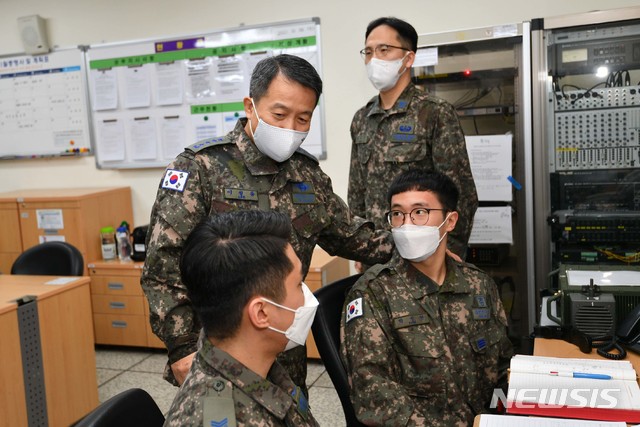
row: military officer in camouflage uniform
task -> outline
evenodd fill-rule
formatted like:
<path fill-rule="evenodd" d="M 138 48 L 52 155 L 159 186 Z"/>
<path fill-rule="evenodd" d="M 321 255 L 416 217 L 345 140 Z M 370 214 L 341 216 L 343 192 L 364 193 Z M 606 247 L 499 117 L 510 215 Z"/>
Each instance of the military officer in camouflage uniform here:
<path fill-rule="evenodd" d="M 302 282 L 302 264 L 288 241 L 291 231 L 290 216 L 275 211 L 245 210 L 214 215 L 197 225 L 185 242 L 181 264 L 181 276 L 189 298 L 201 322 L 206 335 L 192 365 L 190 372 L 176 396 L 167 416 L 165 426 L 272 426 L 317 426 L 305 396 L 275 359 L 286 346 L 304 344 L 317 306 L 317 300 Z M 296 310 L 305 315 L 293 315 Z"/>
<path fill-rule="evenodd" d="M 455 109 L 448 103 L 424 92 L 411 82 L 410 69 L 414 61 L 417 48 L 417 33 L 411 25 L 399 19 L 385 17 L 373 21 L 368 25 L 365 37 L 365 48 L 361 51 L 370 80 L 379 93 L 355 114 L 351 124 L 352 147 L 348 193 L 348 204 L 354 214 L 374 221 L 377 229 L 385 225 L 384 213 L 386 209 L 385 196 L 389 180 L 403 171 L 414 168 L 445 173 L 454 181 L 460 192 L 459 219 L 456 228 L 449 237 L 449 249 L 464 259 L 478 201 L 463 134 Z"/>
<path fill-rule="evenodd" d="M 358 419 L 368 426 L 471 426 L 475 415 L 483 411 L 490 401 L 495 387 L 503 385 L 512 348 L 506 334 L 507 321 L 495 284 L 489 276 L 472 265 L 456 261 L 446 254 L 447 236 L 454 229 L 458 216 L 456 208 L 458 193 L 455 185 L 446 175 L 413 169 L 402 174 L 392 183 L 388 195 L 391 210 L 387 217 L 391 227 L 397 251 L 388 264 L 372 266 L 358 281 L 346 297 L 341 324 L 341 355 L 350 379 L 350 394 Z"/>
<path fill-rule="evenodd" d="M 201 141 L 189 147 L 167 167 L 152 210 L 147 245 L 147 254 L 141 282 L 149 303 L 152 328 L 168 348 L 169 364 L 165 372 L 165 378 L 177 385 L 181 384 L 189 368 L 195 351 L 200 327 L 180 279 L 178 265 L 184 241 L 196 224 L 208 215 L 241 209 L 275 210 L 286 213 L 292 220 L 291 244 L 302 262 L 304 276 L 307 272 L 314 247 L 318 244 L 330 254 L 371 263 L 388 261 L 392 250 L 392 240 L 388 231 L 375 231 L 372 223 L 352 216 L 345 203 L 333 192 L 330 179 L 321 169 L 316 158 L 299 148 L 310 126 L 312 115 L 322 90 L 322 81 L 311 64 L 296 56 L 280 55 L 262 60 L 255 67 L 250 84 L 250 97 L 243 99 L 247 117 L 239 120 L 234 130 L 224 137 Z M 302 346 L 287 353 L 280 359 L 296 384 L 304 386 L 306 375 L 306 352 Z"/>

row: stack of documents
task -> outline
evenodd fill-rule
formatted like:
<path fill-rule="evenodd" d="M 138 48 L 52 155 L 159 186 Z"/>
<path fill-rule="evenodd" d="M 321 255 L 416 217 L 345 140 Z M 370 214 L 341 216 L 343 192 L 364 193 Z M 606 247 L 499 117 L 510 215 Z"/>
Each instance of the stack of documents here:
<path fill-rule="evenodd" d="M 611 421 L 640 422 L 640 390 L 633 367 L 629 361 L 613 361 L 607 360 L 562 358 L 516 355 L 511 359 L 509 385 L 507 396 L 507 412 L 513 414 L 523 414 Z"/>

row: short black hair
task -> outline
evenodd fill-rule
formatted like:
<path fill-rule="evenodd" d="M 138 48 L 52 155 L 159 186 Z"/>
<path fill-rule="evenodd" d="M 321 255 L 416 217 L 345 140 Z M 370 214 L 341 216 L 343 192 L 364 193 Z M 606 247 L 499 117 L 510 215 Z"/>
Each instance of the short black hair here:
<path fill-rule="evenodd" d="M 316 104 L 322 92 L 323 84 L 321 79 L 314 67 L 309 62 L 302 58 L 294 55 L 284 54 L 265 58 L 258 62 L 251 75 L 249 96 L 253 98 L 256 103 L 265 95 L 273 79 L 280 73 L 287 79 L 298 83 L 315 91 L 316 95 Z"/>
<path fill-rule="evenodd" d="M 394 195 L 410 191 L 429 191 L 435 194 L 438 200 L 447 212 L 451 212 L 456 210 L 459 196 L 459 191 L 456 185 L 451 178 L 444 174 L 439 172 L 428 172 L 421 169 L 411 169 L 401 173 L 395 178 L 388 189 L 387 198 L 389 206 L 391 205 L 391 200 Z"/>
<path fill-rule="evenodd" d="M 379 26 L 386 25 L 397 31 L 399 42 L 406 48 L 417 53 L 418 34 L 413 26 L 405 21 L 394 17 L 382 17 L 370 22 L 367 27 L 365 35 L 365 41 L 371 32 L 372 31 Z"/>
<path fill-rule="evenodd" d="M 291 219 L 286 215 L 276 211 L 242 210 L 217 214 L 208 217 L 195 227 L 185 242 L 180 262 L 181 279 L 187 289 L 187 294 L 208 336 L 218 339 L 233 337 L 240 325 L 243 309 L 250 299 L 258 294 L 278 302 L 282 301 L 286 295 L 284 284 L 286 278 L 293 270 L 293 264 L 286 253 L 291 229 Z"/>

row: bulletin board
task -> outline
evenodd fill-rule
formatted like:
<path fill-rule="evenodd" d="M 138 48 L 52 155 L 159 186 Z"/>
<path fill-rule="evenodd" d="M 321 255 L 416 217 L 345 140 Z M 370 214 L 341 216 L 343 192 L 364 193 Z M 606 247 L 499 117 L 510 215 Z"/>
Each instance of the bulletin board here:
<path fill-rule="evenodd" d="M 244 117 L 243 98 L 249 94 L 250 75 L 258 61 L 266 57 L 284 53 L 300 56 L 309 61 L 321 75 L 320 23 L 318 17 L 301 20 L 255 26 L 244 26 L 202 34 L 113 44 L 90 45 L 86 55 L 95 151 L 97 168 L 139 168 L 164 167 L 188 146 L 202 139 L 223 136 L 233 129 L 239 117 Z M 322 96 L 313 116 L 310 132 L 302 147 L 321 159 L 326 157 L 324 137 L 324 111 Z"/>
<path fill-rule="evenodd" d="M 43 55 L 13 55 L 0 57 L 0 159 L 32 158 L 56 156 L 72 156 L 91 153 L 91 149 L 85 55 L 82 48 L 59 49 Z"/>

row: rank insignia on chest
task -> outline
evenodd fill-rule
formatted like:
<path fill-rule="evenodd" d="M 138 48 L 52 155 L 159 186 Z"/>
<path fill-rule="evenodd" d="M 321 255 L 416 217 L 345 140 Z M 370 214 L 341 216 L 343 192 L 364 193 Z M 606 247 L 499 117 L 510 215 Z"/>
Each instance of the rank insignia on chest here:
<path fill-rule="evenodd" d="M 346 310 L 346 321 L 347 323 L 353 319 L 363 315 L 362 296 L 353 300 L 347 305 Z"/>
<path fill-rule="evenodd" d="M 393 134 L 391 136 L 391 142 L 414 142 L 418 139 L 415 134 L 415 125 L 411 123 L 400 123 Z"/>
<path fill-rule="evenodd" d="M 190 173 L 183 171 L 170 169 L 166 171 L 164 178 L 162 182 L 162 188 L 174 190 L 181 192 L 183 192 L 187 182 Z"/>
<path fill-rule="evenodd" d="M 313 183 L 304 181 L 302 182 L 296 182 L 292 183 L 292 202 L 295 204 L 316 204 L 316 198 L 314 190 Z"/>
<path fill-rule="evenodd" d="M 397 130 L 400 133 L 409 134 L 413 134 L 415 133 L 414 129 L 416 129 L 414 125 L 410 123 L 400 123 Z"/>
<path fill-rule="evenodd" d="M 474 298 L 474 305 L 475 307 L 484 308 L 488 307 L 487 304 L 485 295 L 475 295 Z"/>
<path fill-rule="evenodd" d="M 254 190 L 250 189 L 240 189 L 224 188 L 224 198 L 226 199 L 243 200 L 258 201 L 258 192 Z"/>
<path fill-rule="evenodd" d="M 486 320 L 490 319 L 490 309 L 488 308 L 473 308 L 472 311 L 472 315 L 474 320 Z"/>
<path fill-rule="evenodd" d="M 482 351 L 487 347 L 487 342 L 485 338 L 486 337 L 479 337 L 473 341 L 473 344 L 477 351 L 481 352 Z"/>
<path fill-rule="evenodd" d="M 303 419 L 307 420 L 309 416 L 309 408 L 308 401 L 305 395 L 299 386 L 295 386 L 291 394 L 296 404 L 296 408 L 297 412 L 301 415 Z"/>

